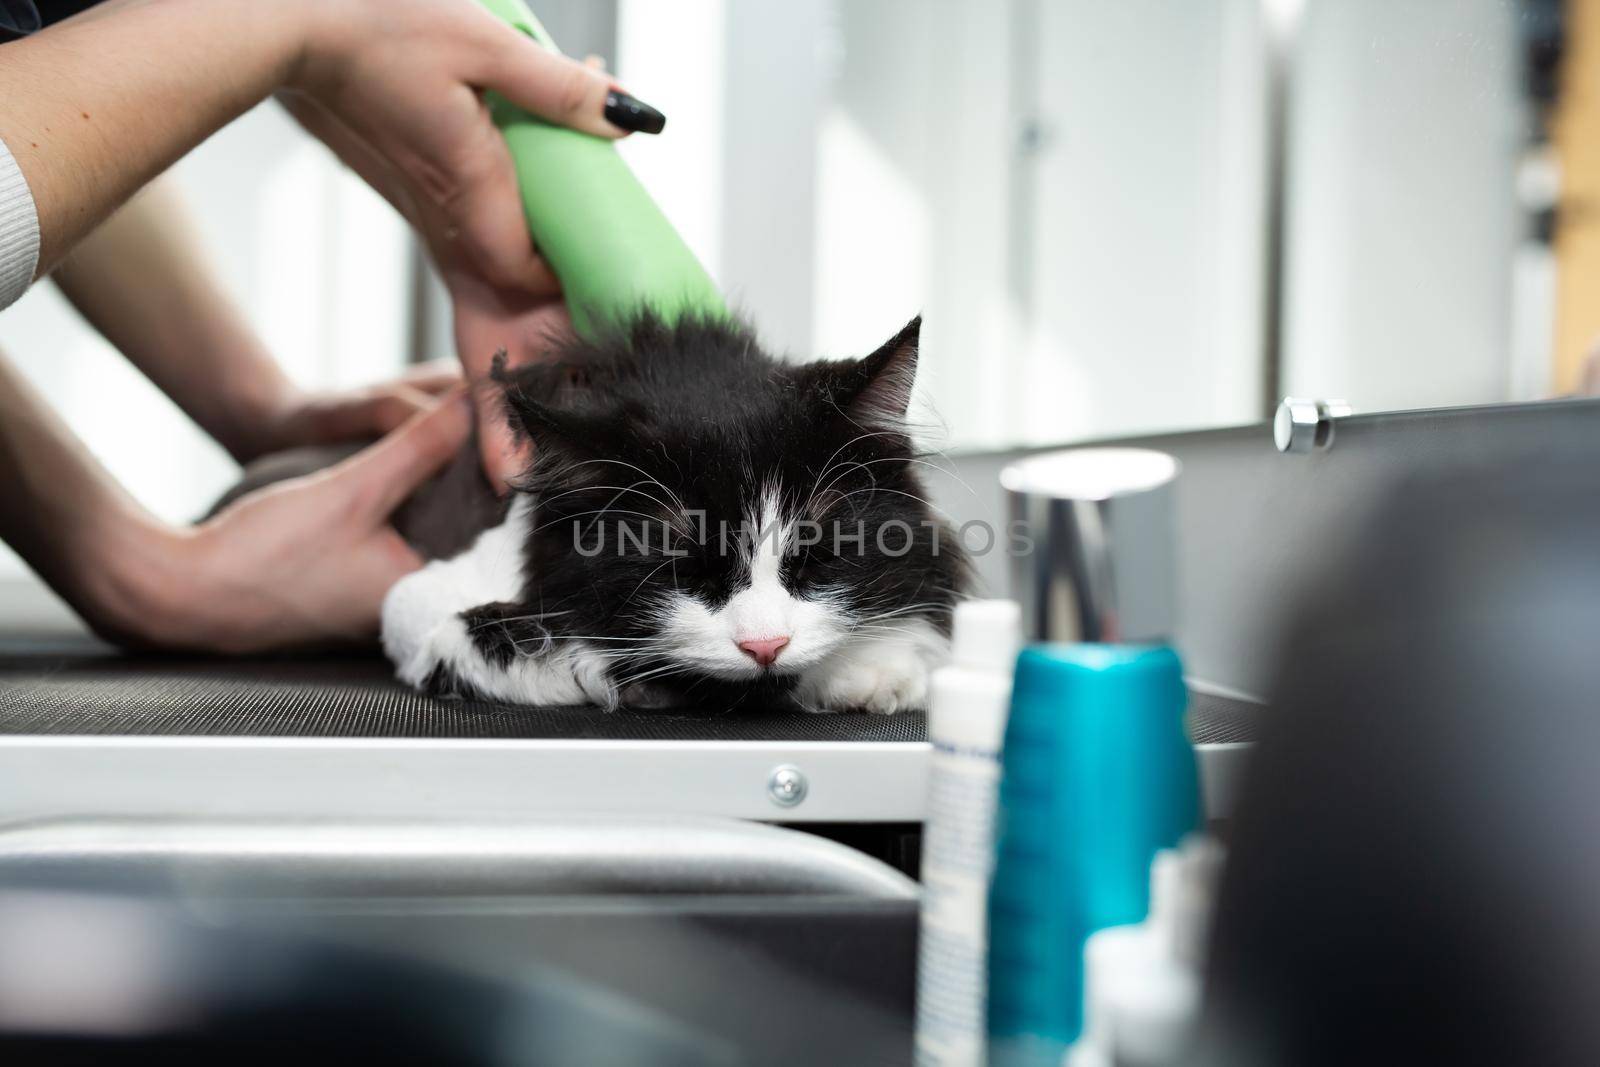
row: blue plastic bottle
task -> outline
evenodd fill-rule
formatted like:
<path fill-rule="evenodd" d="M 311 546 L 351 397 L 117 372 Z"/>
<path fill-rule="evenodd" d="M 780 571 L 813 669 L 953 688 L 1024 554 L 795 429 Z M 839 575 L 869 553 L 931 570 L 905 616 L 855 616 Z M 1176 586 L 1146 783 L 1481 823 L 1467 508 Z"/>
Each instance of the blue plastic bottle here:
<path fill-rule="evenodd" d="M 1173 846 L 1202 823 L 1196 762 L 1183 725 L 1187 697 L 1178 656 L 1167 643 L 1174 619 L 1173 488 L 1179 466 L 1165 454 L 1135 449 L 1085 449 L 1039 457 L 1008 468 L 1003 477 L 1015 518 L 1022 520 L 1034 544 L 1015 558 L 1015 585 L 1030 643 L 1018 657 L 1000 784 L 996 864 L 990 895 L 988 1022 L 991 1064 L 1057 1064 L 1082 1027 L 1084 945 L 1089 935 L 1104 927 L 1141 921 L 1148 911 L 1150 866 L 1156 851 Z"/>

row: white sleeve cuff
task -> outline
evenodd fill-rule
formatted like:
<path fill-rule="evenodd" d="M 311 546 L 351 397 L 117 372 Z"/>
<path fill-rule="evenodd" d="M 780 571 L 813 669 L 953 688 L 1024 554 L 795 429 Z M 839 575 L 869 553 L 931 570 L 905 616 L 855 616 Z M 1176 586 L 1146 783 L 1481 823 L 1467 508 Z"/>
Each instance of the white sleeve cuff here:
<path fill-rule="evenodd" d="M 16 301 L 31 286 L 38 263 L 40 248 L 40 234 L 36 206 L 26 181 L 9 149 L 0 140 L 0 310 Z"/>

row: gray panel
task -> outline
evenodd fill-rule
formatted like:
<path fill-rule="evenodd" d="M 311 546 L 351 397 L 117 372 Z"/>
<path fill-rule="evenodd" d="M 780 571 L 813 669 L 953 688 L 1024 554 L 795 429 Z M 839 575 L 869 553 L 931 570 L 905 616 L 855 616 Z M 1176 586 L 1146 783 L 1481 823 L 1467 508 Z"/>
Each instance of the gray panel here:
<path fill-rule="evenodd" d="M 617 0 L 540 0 L 530 5 L 559 48 L 568 55 L 580 58 L 593 54 L 615 61 L 617 27 Z"/>
<path fill-rule="evenodd" d="M 1527 454 L 1587 457 L 1600 466 L 1600 400 L 1563 400 L 1535 404 L 1487 406 L 1354 416 L 1339 420 L 1332 448 L 1304 456 L 1277 453 L 1269 424 L 1118 441 L 1170 451 L 1185 467 L 1178 484 L 1180 607 L 1178 642 L 1192 676 L 1246 693 L 1261 693 L 1269 683 L 1281 617 L 1313 572 L 1342 556 L 1375 494 L 1408 470 L 1439 463 L 1481 464 Z M 1006 513 L 997 475 L 1021 451 L 964 454 L 940 461 L 949 471 L 927 473 L 934 501 L 958 523 L 977 519 L 1003 526 Z M 999 549 L 975 560 L 987 595 L 1009 595 L 1007 559 Z"/>

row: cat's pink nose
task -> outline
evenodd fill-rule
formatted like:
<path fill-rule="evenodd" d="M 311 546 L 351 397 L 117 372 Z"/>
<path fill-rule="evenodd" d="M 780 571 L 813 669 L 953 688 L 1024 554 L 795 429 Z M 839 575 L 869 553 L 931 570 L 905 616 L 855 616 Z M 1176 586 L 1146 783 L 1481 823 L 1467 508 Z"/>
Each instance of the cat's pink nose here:
<path fill-rule="evenodd" d="M 775 662 L 783 648 L 789 643 L 789 638 L 785 636 L 741 641 L 737 642 L 739 648 L 760 666 L 765 667 L 770 666 Z"/>

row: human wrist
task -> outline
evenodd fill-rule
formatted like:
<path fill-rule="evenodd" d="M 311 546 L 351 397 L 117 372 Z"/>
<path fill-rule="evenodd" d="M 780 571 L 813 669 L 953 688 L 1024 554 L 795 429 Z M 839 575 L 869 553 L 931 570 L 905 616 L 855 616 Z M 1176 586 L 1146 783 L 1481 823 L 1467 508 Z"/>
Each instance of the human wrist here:
<path fill-rule="evenodd" d="M 86 557 L 76 569 L 85 577 L 78 608 L 98 633 L 116 643 L 140 647 L 185 648 L 193 643 L 184 632 L 185 606 L 204 601 L 199 590 L 190 588 L 190 570 L 183 565 L 191 533 L 142 514 L 133 514 L 103 524 L 94 544 L 78 554 Z"/>
<path fill-rule="evenodd" d="M 341 0 L 331 3 L 321 0 L 297 0 L 298 22 L 297 44 L 290 58 L 281 86 L 286 92 L 318 95 L 332 88 L 339 66 L 339 57 L 348 53 L 364 19 L 359 9 L 367 6 L 359 0 Z"/>

